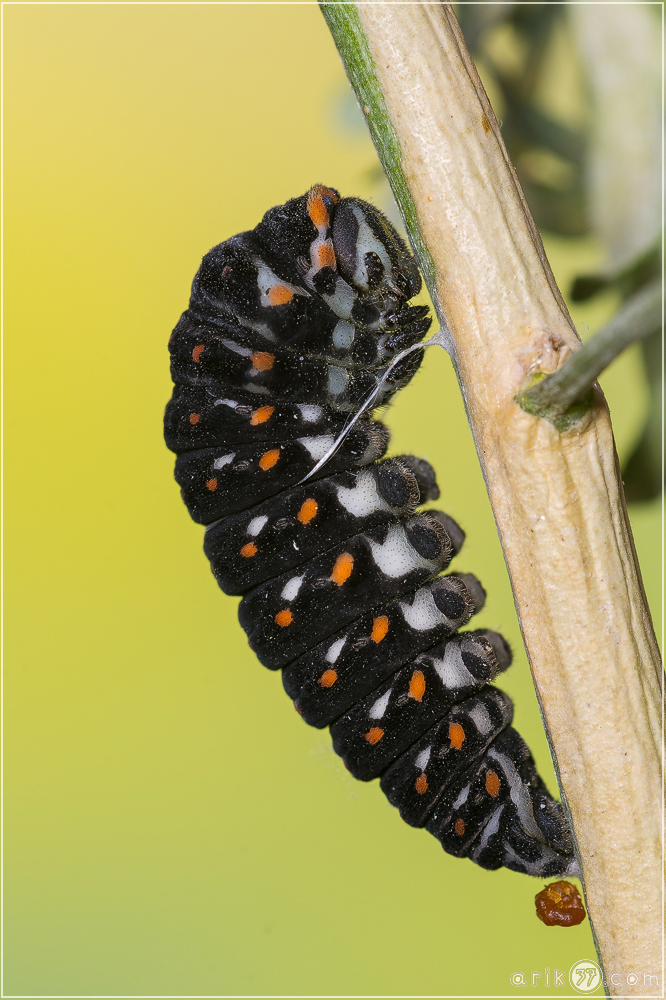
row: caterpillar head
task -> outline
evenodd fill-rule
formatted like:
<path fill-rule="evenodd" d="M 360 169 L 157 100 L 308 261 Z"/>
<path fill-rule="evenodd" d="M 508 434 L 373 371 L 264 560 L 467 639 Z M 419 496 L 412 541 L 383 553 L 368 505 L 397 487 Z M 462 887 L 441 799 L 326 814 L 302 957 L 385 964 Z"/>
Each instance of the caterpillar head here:
<path fill-rule="evenodd" d="M 318 234 L 310 245 L 307 275 L 308 283 L 323 296 L 340 316 L 372 329 L 386 329 L 404 325 L 405 320 L 413 321 L 418 317 L 405 313 L 406 302 L 420 291 L 421 279 L 416 265 L 405 243 L 390 222 L 372 205 L 357 198 L 341 198 L 335 189 L 316 184 L 306 195 L 306 211 Z M 420 307 L 419 318 L 424 310 Z"/>
<path fill-rule="evenodd" d="M 409 300 L 421 290 L 421 279 L 415 263 L 404 242 L 390 222 L 374 206 L 355 198 L 344 198 L 336 207 L 333 218 L 332 239 L 340 274 L 359 292 L 379 300 L 393 298 L 397 300 Z"/>

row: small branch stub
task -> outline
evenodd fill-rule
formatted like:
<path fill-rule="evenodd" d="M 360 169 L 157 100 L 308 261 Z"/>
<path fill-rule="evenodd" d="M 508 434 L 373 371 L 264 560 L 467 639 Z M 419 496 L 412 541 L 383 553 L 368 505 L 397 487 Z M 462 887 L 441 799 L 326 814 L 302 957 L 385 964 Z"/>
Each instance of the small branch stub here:
<path fill-rule="evenodd" d="M 612 994 L 658 996 L 662 982 L 661 751 L 662 669 L 627 518 L 607 407 L 598 387 L 565 432 L 520 408 L 515 399 L 539 378 L 556 372 L 581 347 L 502 141 L 500 131 L 449 4 L 325 4 L 322 8 L 364 112 L 449 342 L 507 562 L 533 676 L 577 840 L 589 912 Z M 634 986 L 625 975 L 642 970 Z"/>
<path fill-rule="evenodd" d="M 569 430 L 579 420 L 592 403 L 592 386 L 599 375 L 626 347 L 660 329 L 662 320 L 662 302 L 661 281 L 656 279 L 642 288 L 629 299 L 610 322 L 581 348 L 572 354 L 558 371 L 545 377 L 541 375 L 537 384 L 517 396 L 517 402 L 527 412 L 549 420 L 561 431 Z"/>

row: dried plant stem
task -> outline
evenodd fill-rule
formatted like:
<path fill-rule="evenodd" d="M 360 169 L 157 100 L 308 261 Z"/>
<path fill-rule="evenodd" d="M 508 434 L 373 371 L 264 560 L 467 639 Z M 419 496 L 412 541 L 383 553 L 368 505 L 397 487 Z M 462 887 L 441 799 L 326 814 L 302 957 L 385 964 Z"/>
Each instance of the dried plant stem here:
<path fill-rule="evenodd" d="M 588 905 L 611 994 L 660 996 L 643 974 L 662 978 L 661 909 L 661 666 L 627 518 L 607 406 L 598 387 L 588 407 L 564 434 L 548 421 L 525 412 L 514 400 L 540 373 L 554 373 L 580 345 L 504 147 L 499 128 L 449 4 L 326 4 L 323 9 L 399 204 L 441 320 L 450 330 L 450 353 L 457 372 L 507 562 L 534 679 L 578 844 Z M 636 986 L 626 985 L 627 972 L 640 974 Z"/>

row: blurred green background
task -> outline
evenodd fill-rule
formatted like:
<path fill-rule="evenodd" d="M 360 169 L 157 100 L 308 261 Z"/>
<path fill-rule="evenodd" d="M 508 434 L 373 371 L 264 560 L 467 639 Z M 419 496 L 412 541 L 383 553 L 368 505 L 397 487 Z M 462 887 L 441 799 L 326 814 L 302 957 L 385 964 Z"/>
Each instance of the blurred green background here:
<path fill-rule="evenodd" d="M 595 955 L 588 923 L 566 930 L 546 928 L 534 916 L 533 898 L 542 883 L 507 871 L 489 873 L 445 855 L 433 837 L 404 825 L 376 786 L 354 783 L 331 750 L 329 735 L 305 727 L 283 693 L 280 678 L 258 666 L 236 621 L 236 601 L 219 593 L 201 551 L 202 529 L 190 522 L 172 478 L 173 459 L 161 439 L 161 415 L 170 391 L 166 345 L 204 251 L 257 222 L 267 208 L 322 182 L 392 210 L 372 146 L 360 123 L 333 45 L 317 6 L 63 5 L 5 6 L 5 358 L 6 362 L 5 995 L 208 996 L 233 995 L 566 995 L 570 987 L 544 989 L 545 973 Z M 454 568 L 476 572 L 490 593 L 476 624 L 501 629 L 516 650 L 515 663 L 501 684 L 516 700 L 516 725 L 529 743 L 551 791 L 555 785 L 500 548 L 451 364 L 443 351 L 430 351 L 420 374 L 387 413 L 394 449 L 428 456 L 438 470 L 444 506 L 467 529 L 468 541 Z M 636 449 L 650 405 L 640 348 L 636 346 L 603 376 L 623 461 Z M 581 226 L 577 232 L 545 234 L 548 254 L 565 295 L 577 276 L 602 273 L 609 256 L 599 234 Z M 655 612 L 660 604 L 659 501 L 630 510 L 647 590 Z M 623 290 L 610 280 L 597 295 L 571 306 L 577 329 L 593 332 L 618 306 Z M 563 27 L 548 52 L 557 93 L 577 69 Z M 502 24 L 479 41 L 520 60 L 520 35 L 502 40 Z M 493 100 L 505 100 L 488 56 L 482 68 Z M 534 987 L 512 988 L 509 976 L 541 974 Z M 570 109 L 586 122 L 573 86 Z"/>

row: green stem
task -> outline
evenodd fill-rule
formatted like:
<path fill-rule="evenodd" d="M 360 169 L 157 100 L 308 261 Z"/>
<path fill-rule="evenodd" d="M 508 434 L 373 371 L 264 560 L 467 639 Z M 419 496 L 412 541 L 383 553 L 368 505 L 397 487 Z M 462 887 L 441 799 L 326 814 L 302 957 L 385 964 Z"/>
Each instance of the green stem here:
<path fill-rule="evenodd" d="M 434 267 L 429 249 L 422 238 L 413 197 L 403 173 L 401 145 L 390 117 L 383 94 L 378 82 L 373 60 L 355 3 L 326 2 L 319 0 L 321 10 L 338 50 L 351 85 L 355 92 L 372 138 L 391 186 L 422 273 L 433 299 L 436 310 L 438 305 L 434 291 Z"/>

